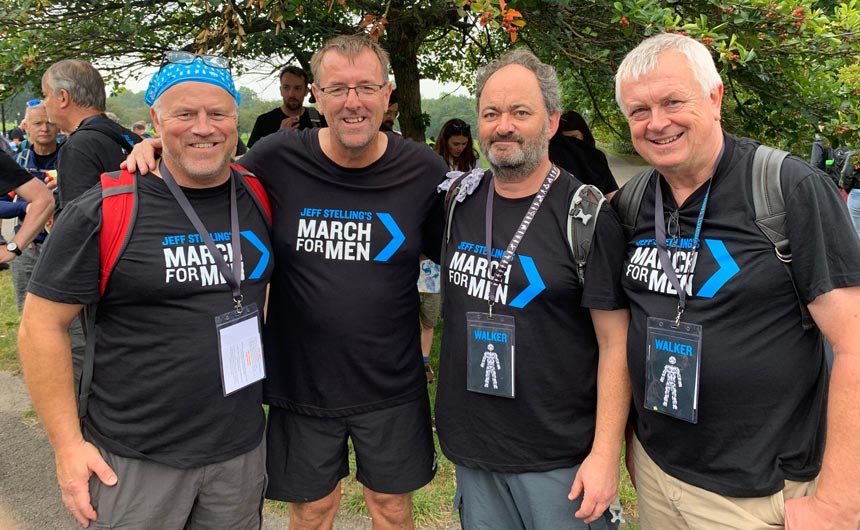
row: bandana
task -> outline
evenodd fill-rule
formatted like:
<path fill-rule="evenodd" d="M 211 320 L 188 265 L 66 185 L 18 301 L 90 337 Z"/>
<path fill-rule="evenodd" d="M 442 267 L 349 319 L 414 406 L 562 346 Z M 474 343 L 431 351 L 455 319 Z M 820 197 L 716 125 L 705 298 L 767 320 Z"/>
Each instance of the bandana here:
<path fill-rule="evenodd" d="M 224 89 L 233 97 L 238 106 L 240 102 L 240 93 L 235 87 L 230 71 L 226 69 L 211 67 L 205 64 L 199 57 L 190 64 L 167 63 L 152 77 L 144 97 L 145 103 L 150 106 L 168 89 L 175 85 L 185 82 L 199 82 L 212 84 Z"/>

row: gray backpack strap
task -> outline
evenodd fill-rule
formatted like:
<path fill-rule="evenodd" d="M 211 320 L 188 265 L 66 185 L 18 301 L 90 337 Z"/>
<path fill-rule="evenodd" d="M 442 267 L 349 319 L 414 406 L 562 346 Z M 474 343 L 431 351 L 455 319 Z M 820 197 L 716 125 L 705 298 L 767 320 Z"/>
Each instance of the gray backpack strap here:
<path fill-rule="evenodd" d="M 612 202 L 620 218 L 625 235 L 629 239 L 632 235 L 636 226 L 640 209 L 644 194 L 651 177 L 657 171 L 653 168 L 648 168 L 634 177 L 618 190 L 615 195 Z"/>
<path fill-rule="evenodd" d="M 314 128 L 321 128 L 321 120 L 319 111 L 313 107 L 305 107 L 307 113 L 312 124 Z"/>
<path fill-rule="evenodd" d="M 604 196 L 598 188 L 592 185 L 582 185 L 576 191 L 572 197 L 568 212 L 568 239 L 577 269 L 577 273 L 581 287 L 585 285 L 585 269 L 596 227 L 597 220 L 602 206 L 605 201 Z"/>
<path fill-rule="evenodd" d="M 802 328 L 807 329 L 815 328 L 815 324 L 806 305 L 801 298 L 791 269 L 792 253 L 786 229 L 786 209 L 781 184 L 781 165 L 789 153 L 760 144 L 755 153 L 752 168 L 752 192 L 757 226 L 773 245 L 776 256 L 784 265 L 797 297 L 802 319 Z"/>
<path fill-rule="evenodd" d="M 757 149 L 753 160 L 752 173 L 752 190 L 757 224 L 759 228 L 773 244 L 778 258 L 782 263 L 790 263 L 792 259 L 790 247 L 785 227 L 785 204 L 781 186 L 780 170 L 783 160 L 788 156 L 787 152 L 760 145 Z"/>

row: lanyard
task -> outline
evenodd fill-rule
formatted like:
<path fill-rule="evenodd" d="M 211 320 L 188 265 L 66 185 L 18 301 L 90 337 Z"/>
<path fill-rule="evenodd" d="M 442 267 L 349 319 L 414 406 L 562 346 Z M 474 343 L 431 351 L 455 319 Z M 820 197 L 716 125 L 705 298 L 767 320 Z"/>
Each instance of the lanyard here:
<path fill-rule="evenodd" d="M 554 181 L 561 172 L 554 164 L 544 180 L 519 226 L 509 243 L 505 252 L 499 262 L 491 281 L 488 304 L 489 304 L 489 316 L 492 317 L 492 310 L 497 292 L 506 271 L 512 260 L 516 250 Z M 488 272 L 492 261 L 492 233 L 494 193 L 494 186 L 492 174 L 490 174 L 486 207 L 485 211 L 486 243 L 486 249 L 488 261 Z"/>
<path fill-rule="evenodd" d="M 232 170 L 230 176 L 231 190 L 230 199 L 231 243 L 233 251 L 233 266 L 228 265 L 225 258 L 215 245 L 208 231 L 183 192 L 162 160 L 159 169 L 163 180 L 174 197 L 205 243 L 222 276 L 231 288 L 236 311 L 242 313 L 241 274 L 242 255 L 239 236 L 238 215 L 235 180 Z"/>
<path fill-rule="evenodd" d="M 674 325 L 678 326 L 686 304 L 686 290 L 682 286 L 671 262 L 666 243 L 666 236 L 665 215 L 663 209 L 663 201 L 659 175 L 657 176 L 655 187 L 655 237 L 658 254 L 662 268 L 668 279 L 677 292 L 679 297 L 678 310 Z M 711 178 L 698 216 L 692 244 L 692 250 L 697 256 L 699 245 L 699 238 L 713 179 Z"/>

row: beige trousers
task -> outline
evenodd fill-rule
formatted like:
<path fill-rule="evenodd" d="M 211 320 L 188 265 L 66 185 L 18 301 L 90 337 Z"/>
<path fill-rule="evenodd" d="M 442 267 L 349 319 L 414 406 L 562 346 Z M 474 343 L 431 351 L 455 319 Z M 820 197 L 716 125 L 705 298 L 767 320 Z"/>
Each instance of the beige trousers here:
<path fill-rule="evenodd" d="M 770 496 L 750 498 L 726 497 L 686 483 L 663 472 L 647 454 L 638 440 L 634 436 L 633 453 L 641 530 L 762 530 L 783 529 L 785 521 L 784 500 L 810 495 L 815 491 L 817 480 L 805 482 L 785 481 L 784 489 Z"/>

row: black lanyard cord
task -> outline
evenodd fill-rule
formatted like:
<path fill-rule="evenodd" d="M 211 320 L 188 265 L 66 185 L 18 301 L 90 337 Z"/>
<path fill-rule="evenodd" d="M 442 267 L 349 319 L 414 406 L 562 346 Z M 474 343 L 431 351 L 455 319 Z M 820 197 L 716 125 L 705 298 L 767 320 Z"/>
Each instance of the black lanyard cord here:
<path fill-rule="evenodd" d="M 225 258 L 215 245 L 208 231 L 163 161 L 158 165 L 162 178 L 170 191 L 203 240 L 224 279 L 230 287 L 237 312 L 241 313 L 243 297 L 241 293 L 242 257 L 239 229 L 235 177 L 231 168 L 230 182 L 231 186 L 230 199 L 231 240 L 233 255 L 232 268 L 227 262 Z"/>

